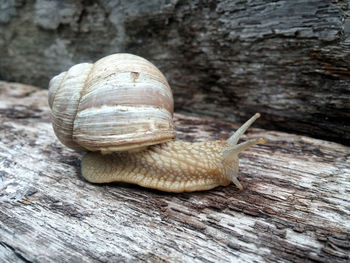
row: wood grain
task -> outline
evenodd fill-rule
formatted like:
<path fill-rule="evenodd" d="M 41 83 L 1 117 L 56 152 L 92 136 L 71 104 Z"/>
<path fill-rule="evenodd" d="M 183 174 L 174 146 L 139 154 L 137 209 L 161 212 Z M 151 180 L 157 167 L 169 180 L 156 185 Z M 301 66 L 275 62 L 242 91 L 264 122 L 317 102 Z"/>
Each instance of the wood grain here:
<path fill-rule="evenodd" d="M 241 124 L 257 111 L 263 113 L 257 127 L 286 131 L 324 139 L 350 145 L 350 6 L 348 0 L 259 0 L 249 1 L 233 0 L 229 1 L 203 0 L 151 0 L 145 1 L 69 0 L 43 0 L 31 1 L 7 0 L 0 4 L 0 79 L 25 83 L 47 88 L 49 79 L 73 65 L 82 62 L 93 62 L 105 56 L 119 52 L 128 52 L 147 58 L 165 74 L 174 93 L 175 111 L 195 116 L 216 118 Z"/>
<path fill-rule="evenodd" d="M 216 188 L 210 191 L 179 194 L 164 193 L 126 184 L 90 184 L 80 177 L 80 154 L 65 148 L 55 137 L 49 119 L 49 111 L 47 103 L 47 91 L 20 84 L 0 82 L 0 262 L 200 262 L 350 262 L 350 148 L 339 144 L 291 134 L 252 128 L 244 138 L 267 137 L 267 144 L 253 147 L 241 154 L 240 179 L 245 189 L 240 191 L 232 185 Z M 206 118 L 197 118 L 175 114 L 178 138 L 190 141 L 200 141 L 212 139 L 227 138 L 239 125 Z"/>

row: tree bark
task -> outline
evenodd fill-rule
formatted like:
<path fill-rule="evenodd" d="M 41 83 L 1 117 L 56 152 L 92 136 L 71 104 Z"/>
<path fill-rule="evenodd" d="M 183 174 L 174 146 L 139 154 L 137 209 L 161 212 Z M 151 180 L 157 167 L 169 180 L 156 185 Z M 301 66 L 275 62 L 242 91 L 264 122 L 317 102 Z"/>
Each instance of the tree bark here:
<path fill-rule="evenodd" d="M 350 60 L 350 25 L 348 1 L 308 0 L 204 1 L 161 0 L 143 1 L 100 1 L 40 0 L 35 1 L 7 0 L 0 3 L 0 79 L 37 85 L 46 88 L 51 77 L 79 62 L 91 62 L 111 53 L 128 52 L 140 55 L 154 62 L 168 78 L 174 91 L 176 112 L 211 117 L 240 123 L 259 110 L 264 116 L 259 123 L 260 127 L 286 131 L 298 134 L 305 134 L 350 145 L 350 80 L 349 76 Z"/>
<path fill-rule="evenodd" d="M 178 194 L 165 193 L 120 183 L 96 185 L 86 182 L 80 175 L 80 154 L 65 148 L 55 137 L 49 119 L 46 90 L 19 84 L 0 82 L 0 262 L 210 262 L 350 262 L 350 148 L 336 143 L 280 132 L 251 128 L 244 138 L 266 137 L 268 143 L 250 148 L 240 155 L 240 178 L 245 190 L 239 191 L 233 185 L 219 187 L 209 191 Z M 219 139 L 226 139 L 238 125 L 207 118 L 197 118 L 176 113 L 175 118 L 178 138 L 189 141 Z"/>

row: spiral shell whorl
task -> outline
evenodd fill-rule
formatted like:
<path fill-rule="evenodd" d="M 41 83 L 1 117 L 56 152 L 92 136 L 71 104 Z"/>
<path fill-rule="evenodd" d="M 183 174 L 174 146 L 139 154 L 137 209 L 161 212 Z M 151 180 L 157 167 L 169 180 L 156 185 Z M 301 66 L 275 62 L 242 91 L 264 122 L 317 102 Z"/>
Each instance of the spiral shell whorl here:
<path fill-rule="evenodd" d="M 175 135 L 172 119 L 173 109 L 173 99 L 170 87 L 162 73 L 152 64 L 143 58 L 129 54 L 114 54 L 101 59 L 94 64 L 84 63 L 77 65 L 51 79 L 49 87 L 49 103 L 52 110 L 51 116 L 55 133 L 62 143 L 71 148 L 76 149 L 84 148 L 89 150 L 106 152 L 127 150 L 159 143 L 173 139 Z"/>

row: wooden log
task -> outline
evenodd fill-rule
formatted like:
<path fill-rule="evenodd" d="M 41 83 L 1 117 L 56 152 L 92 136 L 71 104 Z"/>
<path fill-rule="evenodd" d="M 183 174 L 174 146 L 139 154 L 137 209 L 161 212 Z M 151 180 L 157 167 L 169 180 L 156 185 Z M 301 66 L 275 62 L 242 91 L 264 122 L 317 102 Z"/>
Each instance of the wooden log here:
<path fill-rule="evenodd" d="M 91 62 L 111 53 L 126 52 L 138 54 L 152 61 L 167 77 L 175 95 L 175 105 L 178 112 L 241 123 L 258 110 L 264 116 L 257 125 L 269 129 L 282 130 L 338 142 L 350 145 L 350 44 L 350 30 L 349 5 L 347 1 L 313 0 L 300 0 L 210 1 L 206 0 L 180 1 L 151 0 L 145 1 L 78 1 L 46 0 L 30 1 L 8 0 L 0 3 L 0 79 L 31 84 L 46 88 L 50 78 L 76 63 Z"/>
<path fill-rule="evenodd" d="M 240 180 L 245 188 L 241 192 L 232 185 L 216 188 L 210 191 L 178 194 L 165 193 L 120 183 L 96 185 L 86 182 L 80 175 L 80 154 L 65 148 L 56 138 L 51 127 L 47 102 L 47 91 L 20 84 L 0 82 L 0 262 L 203 262 L 350 262 L 350 148 L 339 144 L 286 133 L 251 128 L 243 139 L 266 136 L 268 143 L 247 149 L 240 157 Z M 178 138 L 191 141 L 227 138 L 238 125 L 206 118 L 197 118 L 175 114 Z"/>

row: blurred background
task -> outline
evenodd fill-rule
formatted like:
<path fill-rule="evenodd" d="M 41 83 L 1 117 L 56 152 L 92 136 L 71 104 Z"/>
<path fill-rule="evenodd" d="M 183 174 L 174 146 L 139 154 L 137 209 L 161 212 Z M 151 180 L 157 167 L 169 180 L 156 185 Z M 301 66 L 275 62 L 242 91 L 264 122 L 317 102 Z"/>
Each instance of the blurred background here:
<path fill-rule="evenodd" d="M 175 112 L 210 117 L 238 123 L 242 123 L 256 112 L 262 113 L 262 118 L 256 125 L 268 129 L 280 130 L 338 142 L 350 145 L 350 18 L 349 1 L 303 0 L 206 1 L 202 0 L 187 1 L 177 0 L 121 1 L 101 0 L 36 0 L 0 0 L 0 80 L 30 84 L 46 89 L 51 77 L 80 62 L 93 62 L 104 56 L 114 53 L 127 52 L 139 55 L 153 62 L 166 76 L 174 92 Z"/>

